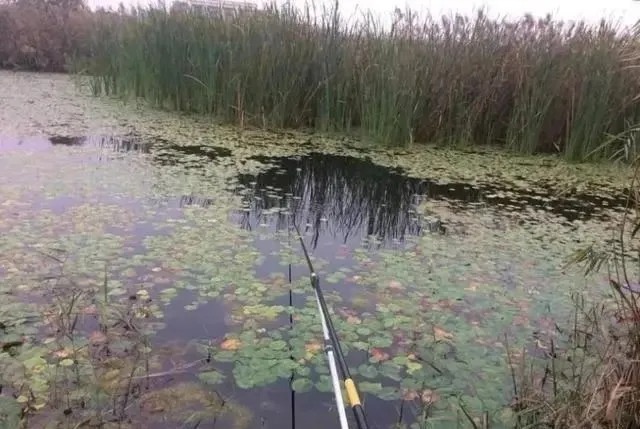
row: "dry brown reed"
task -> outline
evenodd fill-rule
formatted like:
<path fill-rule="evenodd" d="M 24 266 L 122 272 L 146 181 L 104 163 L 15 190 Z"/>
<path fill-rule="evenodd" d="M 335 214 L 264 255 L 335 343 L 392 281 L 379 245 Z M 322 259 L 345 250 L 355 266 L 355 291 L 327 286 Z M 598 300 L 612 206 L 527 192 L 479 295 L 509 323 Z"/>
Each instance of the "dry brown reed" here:
<path fill-rule="evenodd" d="M 73 57 L 87 53 L 89 36 L 91 28 L 91 13 L 85 6 L 82 0 L 18 0 L 0 3 L 0 67 L 21 70 L 54 71 L 58 72 L 67 71 L 69 64 Z"/>

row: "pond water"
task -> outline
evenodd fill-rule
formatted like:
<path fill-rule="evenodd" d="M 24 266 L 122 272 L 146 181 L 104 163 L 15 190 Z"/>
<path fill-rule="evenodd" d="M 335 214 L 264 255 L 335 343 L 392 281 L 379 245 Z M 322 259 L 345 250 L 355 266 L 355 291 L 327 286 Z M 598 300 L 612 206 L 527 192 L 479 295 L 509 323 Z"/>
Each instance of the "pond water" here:
<path fill-rule="evenodd" d="M 468 427 L 462 408 L 478 420 L 486 413 L 495 428 L 511 423 L 508 349 L 515 356 L 525 347 L 543 353 L 556 327 L 571 315 L 573 293 L 600 299 L 603 279 L 596 276 L 585 278 L 578 268 L 565 266 L 567 255 L 591 243 L 607 245 L 625 200 L 622 178 L 613 170 L 564 165 L 551 158 L 511 158 L 492 153 L 384 151 L 330 139 L 252 131 L 243 133 L 113 100 L 91 99 L 60 76 L 0 73 L 0 84 L 24 86 L 21 94 L 7 97 L 0 111 L 0 235 L 0 370 L 0 421 L 10 422 L 20 409 L 27 410 L 31 427 L 86 424 L 140 427 L 336 427 L 337 419 L 322 343 L 321 329 L 304 259 L 293 225 L 299 225 L 320 277 L 334 321 L 373 427 Z M 59 101 L 55 110 L 37 106 L 52 98 Z M 470 160 L 466 168 L 457 164 L 462 156 Z M 24 99 L 41 100 L 26 108 Z"/>

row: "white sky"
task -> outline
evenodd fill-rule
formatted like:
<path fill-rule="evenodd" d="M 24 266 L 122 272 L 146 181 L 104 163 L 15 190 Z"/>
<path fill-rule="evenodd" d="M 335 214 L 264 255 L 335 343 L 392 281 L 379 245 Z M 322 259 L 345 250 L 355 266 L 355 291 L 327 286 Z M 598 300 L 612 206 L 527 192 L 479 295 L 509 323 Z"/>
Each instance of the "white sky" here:
<path fill-rule="evenodd" d="M 550 12 L 556 18 L 567 20 L 584 19 L 594 23 L 603 18 L 629 25 L 635 24 L 640 18 L 640 1 L 626 0 L 478 0 L 340 0 L 340 8 L 344 15 L 349 15 L 358 10 L 369 9 L 386 17 L 397 7 L 403 8 L 407 6 L 420 12 L 428 11 L 435 16 L 444 13 L 459 12 L 470 14 L 483 6 L 491 16 L 510 17 L 517 17 L 529 12 L 535 16 L 543 16 Z M 127 6 L 149 3 L 153 0 L 89 0 L 90 6 L 116 7 L 121 1 Z M 305 0 L 290 0 L 297 5 L 304 5 Z M 253 0 L 254 3 L 263 4 L 263 0 Z M 322 0 L 316 0 L 316 4 L 324 2 Z M 328 0 L 329 4 L 333 4 L 333 0 Z M 169 4 L 172 0 L 166 0 Z"/>

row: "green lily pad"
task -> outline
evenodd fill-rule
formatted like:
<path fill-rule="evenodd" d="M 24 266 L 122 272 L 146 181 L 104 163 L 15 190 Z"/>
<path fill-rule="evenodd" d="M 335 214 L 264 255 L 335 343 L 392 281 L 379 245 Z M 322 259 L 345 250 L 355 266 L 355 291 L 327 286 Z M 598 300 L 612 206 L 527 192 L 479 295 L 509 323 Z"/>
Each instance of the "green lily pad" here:
<path fill-rule="evenodd" d="M 361 392 L 376 395 L 380 394 L 383 390 L 383 387 L 381 383 L 365 382 L 360 382 L 357 386 Z"/>
<path fill-rule="evenodd" d="M 357 333 L 362 336 L 367 336 L 371 335 L 371 330 L 368 328 L 364 327 L 360 327 L 356 329 L 356 331 Z"/>
<path fill-rule="evenodd" d="M 378 371 L 373 365 L 369 365 L 363 364 L 358 367 L 358 373 L 363 377 L 372 379 L 377 377 L 378 375 Z"/>
<path fill-rule="evenodd" d="M 307 378 L 297 378 L 292 382 L 291 386 L 293 390 L 299 393 L 303 393 L 309 391 L 313 386 L 313 384 L 311 380 Z"/>
<path fill-rule="evenodd" d="M 198 374 L 198 378 L 205 383 L 212 385 L 220 384 L 224 381 L 225 377 L 220 371 L 212 371 L 202 372 Z"/>
<path fill-rule="evenodd" d="M 318 380 L 315 384 L 315 386 L 318 391 L 327 393 L 333 391 L 333 387 L 332 382 L 330 377 L 326 375 L 320 375 L 319 379 Z"/>
<path fill-rule="evenodd" d="M 0 427 L 9 429 L 19 427 L 20 418 L 22 411 L 22 407 L 14 399 L 4 396 L 0 396 Z"/>

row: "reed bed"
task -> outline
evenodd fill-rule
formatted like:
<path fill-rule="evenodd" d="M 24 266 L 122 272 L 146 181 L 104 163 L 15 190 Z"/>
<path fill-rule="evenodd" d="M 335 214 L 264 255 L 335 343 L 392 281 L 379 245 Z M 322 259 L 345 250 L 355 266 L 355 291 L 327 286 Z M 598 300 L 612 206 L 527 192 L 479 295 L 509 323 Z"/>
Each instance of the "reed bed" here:
<path fill-rule="evenodd" d="M 285 128 L 310 128 L 320 131 L 356 132 L 385 144 L 400 145 L 422 142 L 450 145 L 502 145 L 519 153 L 558 152 L 575 161 L 607 157 L 621 148 L 602 144 L 609 135 L 617 135 L 638 122 L 640 111 L 636 95 L 640 89 L 638 43 L 635 33 L 603 22 L 599 26 L 525 17 L 514 22 L 491 20 L 481 12 L 472 18 L 459 16 L 437 18 L 397 11 L 391 27 L 370 14 L 355 20 L 341 17 L 338 9 L 318 10 L 271 6 L 263 11 L 222 14 L 160 8 L 137 9 L 128 14 L 103 14 L 94 27 L 92 56 L 85 70 L 93 76 L 94 92 L 142 97 L 163 108 L 209 114 L 240 125 Z"/>
<path fill-rule="evenodd" d="M 526 17 L 513 21 L 494 21 L 480 12 L 474 16 L 421 16 L 411 11 L 397 11 L 390 26 L 371 14 L 345 19 L 337 7 L 323 10 L 272 6 L 256 11 L 208 12 L 160 7 L 91 12 L 77 0 L 18 0 L 0 3 L 0 33 L 10 35 L 0 42 L 0 66 L 34 70 L 80 71 L 91 75 L 94 93 L 141 97 L 162 108 L 206 114 L 243 126 L 308 129 L 355 134 L 389 145 L 432 143 L 444 145 L 500 145 L 518 153 L 559 153 L 571 160 L 594 160 L 633 150 L 628 139 L 612 138 L 633 129 L 639 120 L 640 62 L 637 35 L 633 29 L 622 30 L 604 21 L 599 26 Z"/>

